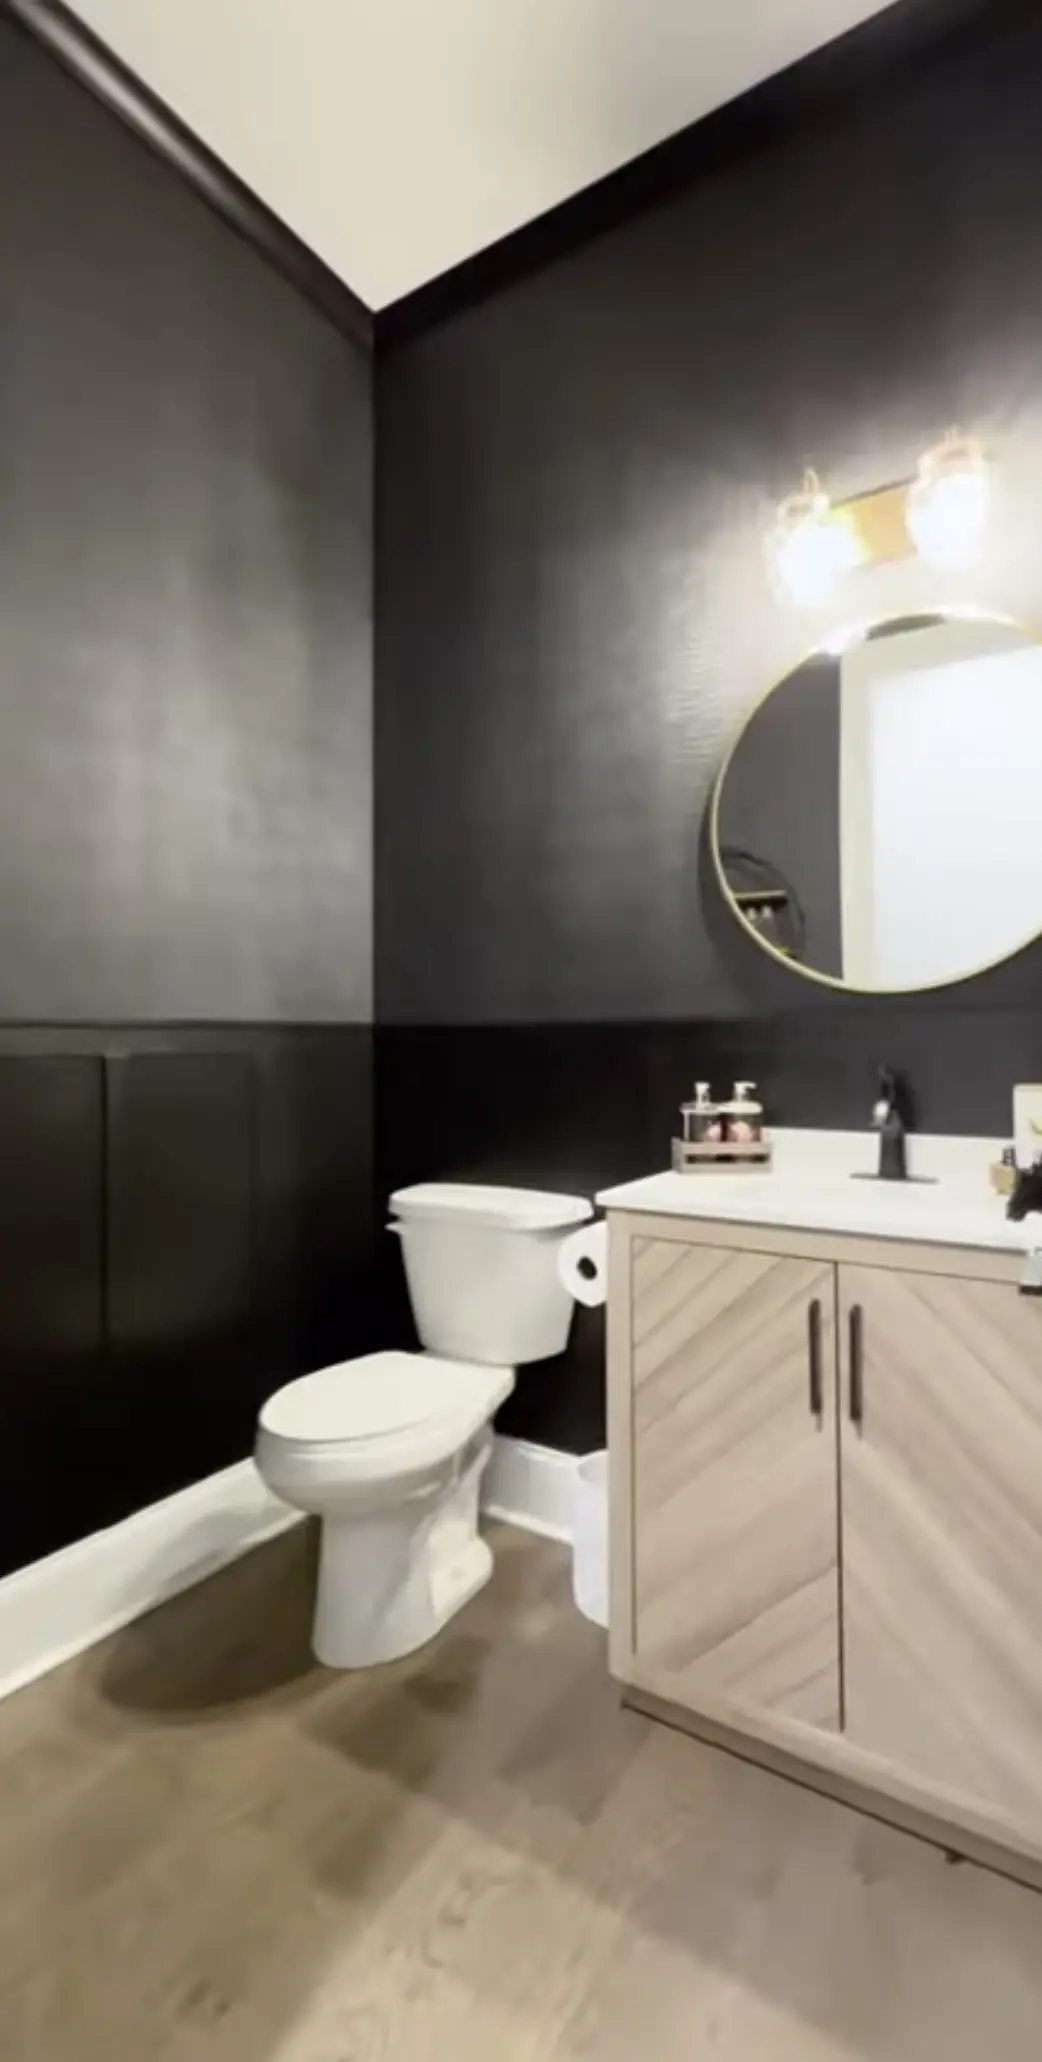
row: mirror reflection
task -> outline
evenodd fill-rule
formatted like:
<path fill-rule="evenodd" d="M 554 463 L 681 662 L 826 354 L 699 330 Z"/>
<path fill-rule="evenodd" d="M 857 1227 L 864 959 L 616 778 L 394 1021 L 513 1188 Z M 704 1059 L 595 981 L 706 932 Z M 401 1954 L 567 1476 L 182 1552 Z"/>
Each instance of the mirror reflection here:
<path fill-rule="evenodd" d="M 713 803 L 712 838 L 717 870 L 731 908 L 758 942 L 805 973 L 859 990 L 906 991 L 952 983 L 1006 958 L 1042 932 L 1042 847 L 1038 819 L 1042 748 L 1042 648 L 1022 628 L 1002 618 L 950 614 L 892 619 L 874 626 L 841 652 L 816 652 L 766 696 L 749 717 L 721 771 Z"/>

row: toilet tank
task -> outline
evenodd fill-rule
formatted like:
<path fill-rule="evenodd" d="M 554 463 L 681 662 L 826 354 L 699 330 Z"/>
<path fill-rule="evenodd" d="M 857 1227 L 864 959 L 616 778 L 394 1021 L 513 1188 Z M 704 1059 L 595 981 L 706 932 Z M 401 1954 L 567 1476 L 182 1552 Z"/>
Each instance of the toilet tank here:
<path fill-rule="evenodd" d="M 564 1237 L 594 1214 L 586 1198 L 511 1188 L 428 1183 L 396 1191 L 389 1200 L 395 1222 L 389 1227 L 399 1235 L 415 1324 L 424 1348 L 442 1356 L 512 1368 L 559 1354 L 566 1345 L 574 1308 L 573 1299 L 558 1278 L 557 1256 Z"/>

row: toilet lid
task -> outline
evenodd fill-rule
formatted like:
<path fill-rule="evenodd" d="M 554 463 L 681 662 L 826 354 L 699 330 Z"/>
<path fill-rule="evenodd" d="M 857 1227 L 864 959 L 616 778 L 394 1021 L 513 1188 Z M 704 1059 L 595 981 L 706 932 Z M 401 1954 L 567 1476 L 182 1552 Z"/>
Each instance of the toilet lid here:
<path fill-rule="evenodd" d="M 302 1377 L 281 1388 L 262 1406 L 259 1424 L 269 1433 L 283 1439 L 309 1443 L 360 1440 L 395 1433 L 474 1408 L 491 1412 L 503 1391 L 504 1370 L 446 1360 L 433 1356 L 390 1351 L 362 1357 Z"/>
<path fill-rule="evenodd" d="M 426 1182 L 394 1191 L 389 1200 L 392 1213 L 404 1220 L 447 1220 L 513 1231 L 563 1231 L 588 1220 L 594 1213 L 589 1199 L 572 1195 L 508 1187 L 461 1183 Z"/>

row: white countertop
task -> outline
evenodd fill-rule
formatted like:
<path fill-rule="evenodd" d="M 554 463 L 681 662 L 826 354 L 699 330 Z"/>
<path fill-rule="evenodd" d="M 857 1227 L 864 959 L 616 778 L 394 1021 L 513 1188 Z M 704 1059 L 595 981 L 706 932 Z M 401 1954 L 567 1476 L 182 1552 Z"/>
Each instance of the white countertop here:
<path fill-rule="evenodd" d="M 600 1192 L 595 1199 L 602 1208 L 695 1218 L 1018 1252 L 1042 1246 L 1042 1216 L 1034 1214 L 1019 1225 L 1009 1222 L 1004 1201 L 989 1188 L 987 1168 L 1002 1149 L 996 1140 L 910 1140 L 912 1169 L 937 1176 L 932 1182 L 889 1183 L 853 1178 L 875 1166 L 879 1145 L 870 1134 L 786 1133 L 775 1133 L 776 1164 L 770 1172 L 659 1173 Z"/>

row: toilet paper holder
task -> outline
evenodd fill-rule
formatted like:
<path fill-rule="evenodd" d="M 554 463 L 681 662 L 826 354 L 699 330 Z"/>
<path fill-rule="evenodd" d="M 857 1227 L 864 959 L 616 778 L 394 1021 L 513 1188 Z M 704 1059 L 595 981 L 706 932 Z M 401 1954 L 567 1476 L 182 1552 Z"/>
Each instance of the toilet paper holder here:
<path fill-rule="evenodd" d="M 607 1299 L 608 1226 L 605 1219 L 589 1221 L 562 1241 L 558 1254 L 558 1272 L 561 1282 L 576 1303 L 591 1309 L 602 1308 Z"/>

